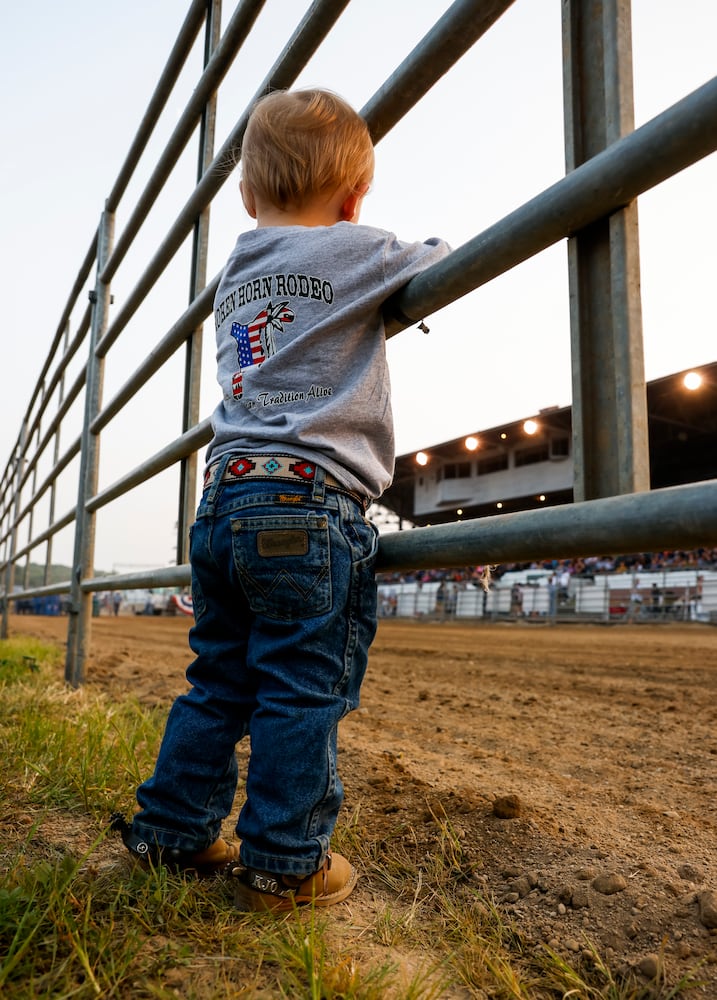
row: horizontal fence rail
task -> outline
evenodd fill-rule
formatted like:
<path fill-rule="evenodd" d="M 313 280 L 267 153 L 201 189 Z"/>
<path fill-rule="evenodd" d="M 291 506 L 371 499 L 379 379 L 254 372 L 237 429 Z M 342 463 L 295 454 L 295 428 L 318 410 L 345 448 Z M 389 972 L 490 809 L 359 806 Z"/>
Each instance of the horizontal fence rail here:
<path fill-rule="evenodd" d="M 381 540 L 378 569 L 418 569 L 426 567 L 481 565 L 554 557 L 597 556 L 607 553 L 649 552 L 657 548 L 695 548 L 717 544 L 717 480 L 702 483 L 589 501 L 545 509 L 516 512 L 386 535 Z"/>
<path fill-rule="evenodd" d="M 394 317 L 387 330 L 389 336 L 479 287 L 550 246 L 623 207 L 635 198 L 688 166 L 717 150 L 717 81 L 716 77 L 690 95 L 573 171 L 564 178 L 412 280 L 386 309 Z"/>
<path fill-rule="evenodd" d="M 11 603 L 65 595 L 70 613 L 66 679 L 81 684 L 91 628 L 92 596 L 110 590 L 190 586 L 190 570 L 182 541 L 199 450 L 212 439 L 211 422 L 196 413 L 201 326 L 211 316 L 219 275 L 206 280 L 207 213 L 240 157 L 242 139 L 254 100 L 272 89 L 290 87 L 331 32 L 351 0 L 314 0 L 214 154 L 214 110 L 227 75 L 251 37 L 266 0 L 240 0 L 220 32 L 221 0 L 193 0 L 110 193 L 68 298 L 0 484 L 0 585 L 4 592 L 2 634 L 7 635 Z M 566 56 L 565 114 L 571 136 L 579 133 L 593 154 L 579 162 L 569 151 L 567 175 L 476 236 L 401 289 L 385 307 L 387 336 L 393 336 L 563 239 L 579 254 L 585 230 L 599 222 L 619 220 L 630 234 L 634 223 L 627 211 L 637 196 L 717 150 L 717 76 L 634 131 L 632 121 L 631 67 L 625 62 L 630 0 L 565 0 L 563 28 Z M 382 535 L 379 546 L 380 571 L 492 564 L 717 544 L 717 480 L 666 489 L 592 496 L 574 504 Z M 376 143 L 380 142 L 512 5 L 513 0 L 456 0 L 361 109 Z M 180 467 L 178 565 L 102 576 L 94 570 L 95 515 L 153 478 L 171 468 Z M 184 348 L 186 354 L 182 432 L 100 491 L 98 485 L 100 437 L 145 386 Z M 189 236 L 194 239 L 189 303 L 106 403 L 102 403 L 105 364 L 112 364 L 112 350 Z M 111 282 L 121 273 L 148 216 L 194 135 L 199 137 L 200 164 L 195 185 L 148 254 L 115 316 L 110 321 Z M 115 217 L 196 45 L 203 43 L 202 70 L 115 242 Z M 75 523 L 73 579 L 52 584 L 47 580 L 54 536 Z M 618 94 L 617 103 L 596 116 L 599 126 L 574 118 L 583 84 L 588 94 Z M 77 504 L 63 514 L 55 512 L 57 484 L 78 460 Z M 614 419 L 626 423 L 638 412 L 645 379 L 638 365 L 629 397 L 615 402 Z M 28 587 L 30 555 L 46 546 L 45 582 L 40 586 Z M 83 403 L 82 431 L 61 442 L 74 407 Z M 580 64 L 580 52 L 593 48 L 608 54 L 603 67 Z M 496 610 L 503 596 L 474 596 L 460 600 Z M 622 273 L 627 264 L 601 247 L 601 262 Z M 627 313 L 639 315 L 639 288 L 627 291 Z M 638 440 L 628 461 L 644 464 L 645 443 Z M 49 523 L 39 526 L 35 519 L 41 501 L 49 504 Z M 611 454 L 592 455 L 599 471 L 613 461 Z M 630 330 L 625 341 L 634 349 L 641 332 Z M 578 339 L 580 319 L 572 316 L 574 345 Z M 572 408 L 580 418 L 584 400 L 576 399 Z M 572 361 L 579 377 L 582 360 L 577 353 Z M 587 437 L 579 443 L 586 455 L 592 447 Z M 21 587 L 15 575 L 26 560 Z M 89 292 L 89 306 L 81 307 L 82 292 Z"/>

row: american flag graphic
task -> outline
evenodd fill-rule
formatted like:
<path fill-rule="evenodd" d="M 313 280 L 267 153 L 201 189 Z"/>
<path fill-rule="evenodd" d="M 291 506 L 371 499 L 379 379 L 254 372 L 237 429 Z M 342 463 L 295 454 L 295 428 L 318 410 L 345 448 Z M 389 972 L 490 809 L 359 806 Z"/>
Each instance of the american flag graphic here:
<path fill-rule="evenodd" d="M 237 399 L 241 398 L 242 392 L 242 372 L 241 370 L 233 374 L 232 381 L 232 394 L 233 398 Z"/>
<path fill-rule="evenodd" d="M 260 365 L 267 357 L 271 357 L 276 351 L 273 330 L 283 331 L 283 323 L 294 322 L 294 313 L 288 306 L 287 300 L 275 306 L 271 302 L 247 325 L 233 322 L 230 333 L 237 343 L 237 353 L 240 370 L 234 373 L 232 380 L 232 395 L 236 400 L 242 397 L 242 371 L 253 365 Z"/>

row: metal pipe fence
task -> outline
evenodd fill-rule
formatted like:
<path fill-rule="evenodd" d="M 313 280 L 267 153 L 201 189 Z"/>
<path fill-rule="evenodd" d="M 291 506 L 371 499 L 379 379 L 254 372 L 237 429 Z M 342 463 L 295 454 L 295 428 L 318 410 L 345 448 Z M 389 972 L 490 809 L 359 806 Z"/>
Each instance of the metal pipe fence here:
<path fill-rule="evenodd" d="M 216 107 L 225 78 L 250 38 L 265 0 L 239 0 L 221 32 L 221 0 L 193 0 L 111 191 L 68 298 L 0 484 L 0 584 L 4 592 L 2 634 L 7 635 L 11 603 L 64 594 L 70 604 L 66 680 L 75 685 L 83 680 L 92 619 L 92 595 L 102 590 L 189 585 L 186 538 L 196 487 L 197 451 L 211 439 L 210 419 L 199 416 L 202 323 L 210 316 L 218 277 L 206 277 L 210 208 L 240 156 L 242 139 L 253 101 L 271 89 L 290 87 L 335 26 L 350 0 L 314 0 L 215 154 Z M 387 336 L 463 296 L 562 239 L 569 241 L 571 297 L 577 304 L 571 315 L 574 380 L 574 447 L 578 504 L 382 536 L 379 567 L 386 569 L 474 564 L 717 544 L 717 482 L 651 492 L 645 489 L 646 433 L 641 426 L 645 397 L 638 283 L 634 280 L 638 223 L 632 210 L 636 196 L 717 149 L 717 77 L 633 131 L 629 0 L 563 0 L 567 175 L 412 281 L 386 305 Z M 361 109 L 378 143 L 503 15 L 513 0 L 456 0 Z M 107 576 L 95 571 L 95 515 L 166 470 L 179 469 L 176 566 Z M 101 438 L 127 406 L 184 348 L 181 432 L 102 490 L 97 489 Z M 192 240 L 187 306 L 104 404 L 105 367 L 112 364 L 111 350 L 131 327 L 137 313 L 190 235 Z M 123 273 L 152 207 L 165 191 L 175 163 L 195 135 L 198 147 L 196 184 L 147 258 L 111 321 L 112 282 Z M 195 45 L 204 45 L 201 74 L 115 240 L 115 219 Z M 47 579 L 56 535 L 74 525 L 72 579 L 53 584 Z M 618 277 L 607 301 L 585 288 L 584 259 L 588 251 L 592 263 Z M 56 513 L 57 483 L 77 464 L 76 503 L 62 515 Z M 608 450 L 598 446 L 589 429 L 597 404 L 613 431 Z M 27 572 L 31 554 L 45 545 L 44 585 L 29 588 Z M 610 336 L 589 326 L 587 313 L 611 316 Z M 89 302 L 74 331 L 70 323 L 89 284 Z M 611 354 L 595 365 L 602 342 L 615 344 Z M 586 58 L 586 51 L 601 51 L 602 62 Z M 17 570 L 27 560 L 21 586 Z"/>

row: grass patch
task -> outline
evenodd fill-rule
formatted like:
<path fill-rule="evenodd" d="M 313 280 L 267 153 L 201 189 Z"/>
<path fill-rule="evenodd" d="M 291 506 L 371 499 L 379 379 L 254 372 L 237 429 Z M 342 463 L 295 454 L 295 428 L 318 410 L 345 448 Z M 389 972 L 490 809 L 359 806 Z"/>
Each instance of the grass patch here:
<path fill-rule="evenodd" d="M 29 640 L 0 641 L 0 817 L 4 834 L 0 852 L 0 996 L 14 1000 L 109 998 L 294 998 L 313 1000 L 435 1000 L 442 997 L 610 1000 L 668 1000 L 688 991 L 690 981 L 669 989 L 617 980 L 597 954 L 574 967 L 547 949 L 531 950 L 493 902 L 479 893 L 449 819 L 435 811 L 436 843 L 429 857 L 418 848 L 409 826 L 397 829 L 393 837 L 377 841 L 359 812 L 341 822 L 334 844 L 359 864 L 367 892 L 328 912 L 305 908 L 278 918 L 233 911 L 230 885 L 220 879 L 198 881 L 161 870 L 144 871 L 132 865 L 117 837 L 106 838 L 105 826 L 114 809 L 132 812 L 135 786 L 152 769 L 166 712 L 63 685 L 61 650 Z"/>

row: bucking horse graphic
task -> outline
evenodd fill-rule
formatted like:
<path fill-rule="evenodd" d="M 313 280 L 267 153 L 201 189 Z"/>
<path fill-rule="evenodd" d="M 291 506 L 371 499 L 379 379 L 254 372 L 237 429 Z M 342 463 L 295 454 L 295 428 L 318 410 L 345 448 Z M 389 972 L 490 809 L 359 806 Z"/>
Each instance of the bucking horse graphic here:
<path fill-rule="evenodd" d="M 242 376 L 243 370 L 253 365 L 259 365 L 276 352 L 274 331 L 283 332 L 283 324 L 294 322 L 295 314 L 288 306 L 288 300 L 275 305 L 270 301 L 264 309 L 248 324 L 232 323 L 231 336 L 236 340 L 239 369 L 232 377 L 232 394 L 234 399 L 240 399 L 242 395 Z"/>

